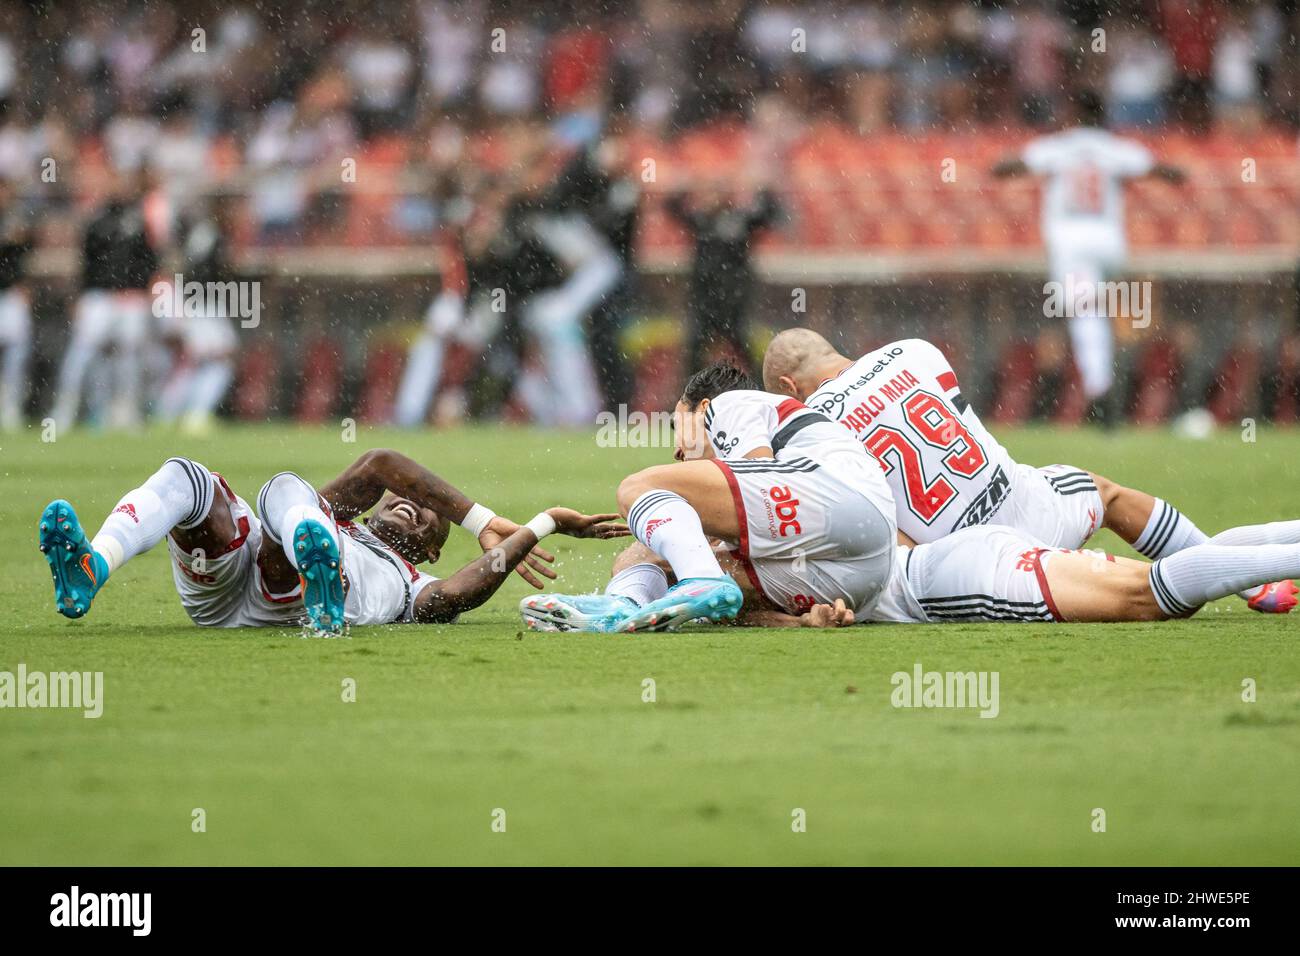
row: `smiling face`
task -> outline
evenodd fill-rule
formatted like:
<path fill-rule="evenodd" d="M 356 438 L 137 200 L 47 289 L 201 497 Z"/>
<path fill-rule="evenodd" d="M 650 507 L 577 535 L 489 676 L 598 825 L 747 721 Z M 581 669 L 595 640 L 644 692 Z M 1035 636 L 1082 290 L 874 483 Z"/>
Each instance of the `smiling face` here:
<path fill-rule="evenodd" d="M 423 508 L 408 499 L 387 494 L 366 521 L 367 526 L 373 533 L 414 565 L 425 562 L 436 563 L 449 532 L 448 522 L 432 509 Z"/>

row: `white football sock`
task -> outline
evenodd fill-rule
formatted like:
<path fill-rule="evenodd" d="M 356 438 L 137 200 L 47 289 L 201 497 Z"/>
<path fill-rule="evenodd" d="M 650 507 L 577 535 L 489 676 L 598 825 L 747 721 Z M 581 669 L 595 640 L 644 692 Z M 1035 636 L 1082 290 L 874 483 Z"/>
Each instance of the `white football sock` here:
<path fill-rule="evenodd" d="M 698 514 L 685 499 L 674 493 L 656 489 L 644 493 L 633 504 L 628 513 L 628 525 L 638 540 L 664 558 L 671 566 L 679 582 L 691 578 L 720 578 L 725 575 L 703 531 Z"/>
<path fill-rule="evenodd" d="M 1252 547 L 1236 547 L 1207 544 L 1190 548 L 1161 559 L 1151 566 L 1150 575 L 1151 588 L 1159 607 L 1172 617 L 1187 616 L 1207 602 L 1268 583 L 1300 576 L 1300 545 L 1280 544 Z"/>
<path fill-rule="evenodd" d="M 1291 520 L 1228 529 L 1211 538 L 1209 543 L 1220 545 L 1242 547 L 1275 544 L 1300 544 L 1300 520 Z"/>
<path fill-rule="evenodd" d="M 188 408 L 189 414 L 205 418 L 210 416 L 215 412 L 226 392 L 233 377 L 233 363 L 228 359 L 214 359 L 202 363 L 195 372 L 190 386 Z"/>
<path fill-rule="evenodd" d="M 412 346 L 409 352 L 396 400 L 395 423 L 403 427 L 416 427 L 423 423 L 431 400 L 437 389 L 440 380 L 446 346 L 441 337 L 432 332 L 425 332 Z"/>
<path fill-rule="evenodd" d="M 1300 542 L 1300 522 L 1279 522 L 1265 525 L 1247 526 L 1227 530 L 1211 539 L 1186 517 L 1166 502 L 1157 498 L 1148 524 L 1133 546 L 1140 553 L 1154 561 L 1191 547 L 1207 543 L 1230 546 L 1249 546 Z M 1247 601 L 1259 593 L 1259 586 L 1241 591 L 1238 595 Z"/>
<path fill-rule="evenodd" d="M 140 487 L 127 493 L 106 519 L 90 545 L 105 558 L 111 573 L 128 561 L 162 541 L 173 528 L 192 529 L 206 519 L 212 506 L 215 492 L 215 482 L 210 471 L 197 462 L 182 458 L 171 458 Z"/>
<path fill-rule="evenodd" d="M 27 394 L 26 368 L 30 351 L 29 341 L 24 338 L 10 343 L 0 343 L 0 354 L 4 355 L 0 367 L 0 430 L 16 430 L 21 423 L 23 408 Z"/>
<path fill-rule="evenodd" d="M 1134 549 L 1151 560 L 1157 560 L 1190 547 L 1206 543 L 1210 539 L 1197 526 L 1175 508 L 1157 497 L 1150 518 L 1142 533 L 1133 544 Z"/>
<path fill-rule="evenodd" d="M 628 598 L 640 607 L 664 596 L 668 589 L 667 574 L 659 565 L 648 563 L 641 563 L 626 568 L 616 574 L 606 586 L 604 593 L 610 596 L 619 596 Z"/>
<path fill-rule="evenodd" d="M 1074 315 L 1069 321 L 1069 329 L 1076 365 L 1079 371 L 1084 392 L 1088 399 L 1095 399 L 1109 391 L 1113 380 L 1113 353 L 1111 321 L 1109 317 L 1092 314 Z"/>
<path fill-rule="evenodd" d="M 303 520 L 312 519 L 318 522 L 331 537 L 337 550 L 340 545 L 334 521 L 326 515 L 320 506 L 320 499 L 314 488 L 296 474 L 285 472 L 272 477 L 262 488 L 258 497 L 258 512 L 262 522 L 264 534 L 281 547 L 291 566 L 298 567 L 294 551 L 293 533 Z"/>

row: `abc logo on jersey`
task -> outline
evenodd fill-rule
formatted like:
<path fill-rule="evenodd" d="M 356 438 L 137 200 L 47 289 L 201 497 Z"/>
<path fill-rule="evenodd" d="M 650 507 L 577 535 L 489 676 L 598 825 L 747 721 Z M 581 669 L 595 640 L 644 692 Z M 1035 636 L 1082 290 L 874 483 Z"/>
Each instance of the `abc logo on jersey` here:
<path fill-rule="evenodd" d="M 765 505 L 768 512 L 769 530 L 773 538 L 781 537 L 796 536 L 803 532 L 798 517 L 799 499 L 789 486 L 774 486 L 768 489 Z"/>

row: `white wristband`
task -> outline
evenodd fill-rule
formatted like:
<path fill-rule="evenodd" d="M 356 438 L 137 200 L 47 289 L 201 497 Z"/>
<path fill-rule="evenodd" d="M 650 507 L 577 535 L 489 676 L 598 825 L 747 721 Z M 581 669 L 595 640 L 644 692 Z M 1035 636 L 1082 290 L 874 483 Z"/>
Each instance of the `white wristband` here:
<path fill-rule="evenodd" d="M 477 539 L 485 528 L 496 515 L 493 511 L 478 503 L 472 505 L 460 523 L 463 528 L 469 532 Z"/>
<path fill-rule="evenodd" d="M 554 518 L 545 512 L 541 512 L 528 522 L 524 526 L 533 532 L 539 541 L 543 539 L 556 530 L 556 523 Z"/>

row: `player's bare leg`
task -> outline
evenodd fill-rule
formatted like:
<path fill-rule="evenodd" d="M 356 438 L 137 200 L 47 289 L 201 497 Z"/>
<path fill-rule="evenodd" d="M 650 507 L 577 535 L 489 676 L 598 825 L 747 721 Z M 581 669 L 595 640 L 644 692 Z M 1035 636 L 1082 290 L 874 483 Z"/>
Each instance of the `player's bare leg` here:
<path fill-rule="evenodd" d="M 1276 528 L 1292 523 L 1280 522 L 1269 525 L 1251 526 L 1258 530 L 1234 529 L 1213 538 L 1208 536 L 1184 515 L 1168 503 L 1136 489 L 1128 488 L 1099 475 L 1092 474 L 1103 504 L 1103 527 L 1108 528 L 1151 560 L 1157 560 L 1185 549 L 1206 543 L 1248 545 L 1288 543 L 1287 532 Z M 1253 610 L 1269 613 L 1286 613 L 1296 606 L 1297 587 L 1290 580 L 1269 583 L 1242 591 L 1240 595 Z M 1275 528 L 1274 533 L 1264 532 L 1264 528 Z"/>
<path fill-rule="evenodd" d="M 667 465 L 654 466 L 625 478 L 619 487 L 617 497 L 621 515 L 628 516 L 633 506 L 651 491 L 663 491 L 684 499 L 695 513 L 705 536 L 736 541 L 739 530 L 733 495 L 723 470 L 710 460 L 696 460 Z"/>
<path fill-rule="evenodd" d="M 1204 604 L 1263 583 L 1300 576 L 1300 543 L 1236 546 L 1210 543 L 1187 548 L 1152 564 L 1086 552 L 1055 553 L 1044 564 L 1044 577 L 1058 614 L 1066 621 L 1087 622 L 1143 621 L 1190 616 Z M 1282 522 L 1286 535 L 1300 530 L 1300 522 Z M 1252 536 L 1253 529 L 1232 529 Z"/>

